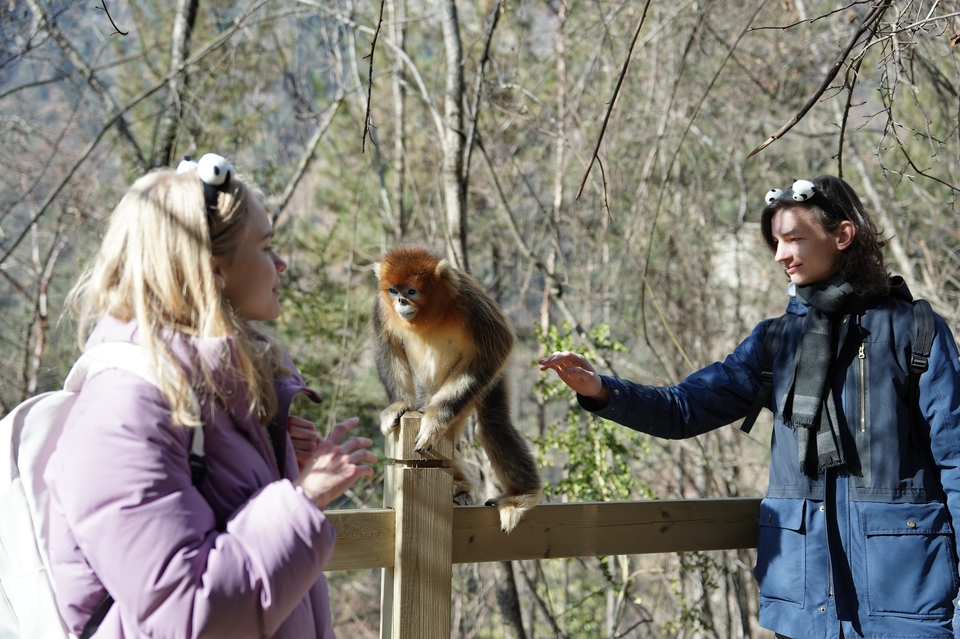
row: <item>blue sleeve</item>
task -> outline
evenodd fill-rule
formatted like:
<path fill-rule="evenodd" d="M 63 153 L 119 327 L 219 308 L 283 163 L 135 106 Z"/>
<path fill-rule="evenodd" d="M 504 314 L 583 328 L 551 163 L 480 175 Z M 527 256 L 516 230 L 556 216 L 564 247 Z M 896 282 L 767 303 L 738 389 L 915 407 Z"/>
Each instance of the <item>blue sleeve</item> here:
<path fill-rule="evenodd" d="M 577 396 L 581 406 L 599 416 L 644 433 L 667 439 L 681 439 L 693 437 L 729 424 L 746 416 L 761 386 L 760 373 L 764 336 L 773 319 L 767 319 L 756 326 L 751 334 L 722 362 L 716 362 L 690 375 L 675 386 L 659 387 L 639 384 L 609 376 L 601 376 L 610 391 L 610 403 L 601 409 L 589 398 Z"/>
<path fill-rule="evenodd" d="M 940 480 L 946 495 L 948 509 L 956 529 L 960 522 L 960 358 L 952 333 L 944 320 L 936 315 L 935 322 L 936 334 L 932 346 L 927 371 L 920 376 L 920 410 L 930 429 L 931 451 L 935 462 L 940 470 Z"/>

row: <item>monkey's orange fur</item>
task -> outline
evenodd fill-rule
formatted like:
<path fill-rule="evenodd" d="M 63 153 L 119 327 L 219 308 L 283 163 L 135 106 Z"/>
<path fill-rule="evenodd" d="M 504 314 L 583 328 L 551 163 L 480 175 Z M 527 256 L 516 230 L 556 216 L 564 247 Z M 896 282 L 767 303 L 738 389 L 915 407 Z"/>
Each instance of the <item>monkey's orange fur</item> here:
<path fill-rule="evenodd" d="M 392 250 L 375 268 L 381 286 L 373 318 L 378 373 L 392 404 L 381 413 L 381 428 L 385 434 L 397 426 L 400 416 L 408 410 L 419 410 L 424 414 L 417 440 L 417 450 L 427 450 L 441 434 L 452 428 L 457 442 L 468 417 L 476 410 L 478 421 L 478 436 L 504 494 L 489 502 L 499 506 L 503 531 L 510 532 L 520 521 L 522 514 L 540 502 L 541 484 L 536 464 L 525 439 L 518 433 L 510 418 L 506 379 L 503 372 L 515 340 L 512 328 L 499 307 L 470 275 L 457 270 L 433 251 L 422 246 L 404 245 Z M 459 491 L 468 494 L 473 487 L 473 475 L 463 462 L 454 459 L 454 475 Z"/>

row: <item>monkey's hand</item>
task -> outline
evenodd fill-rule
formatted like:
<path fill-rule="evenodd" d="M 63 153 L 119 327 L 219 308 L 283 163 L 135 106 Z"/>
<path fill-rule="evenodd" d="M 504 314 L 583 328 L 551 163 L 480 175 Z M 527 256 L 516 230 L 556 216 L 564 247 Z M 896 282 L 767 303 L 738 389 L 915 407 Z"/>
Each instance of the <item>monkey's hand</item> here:
<path fill-rule="evenodd" d="M 400 420 L 403 414 L 412 408 L 409 404 L 403 401 L 396 401 L 380 413 L 380 422 L 381 432 L 386 435 L 393 431 L 399 426 Z"/>

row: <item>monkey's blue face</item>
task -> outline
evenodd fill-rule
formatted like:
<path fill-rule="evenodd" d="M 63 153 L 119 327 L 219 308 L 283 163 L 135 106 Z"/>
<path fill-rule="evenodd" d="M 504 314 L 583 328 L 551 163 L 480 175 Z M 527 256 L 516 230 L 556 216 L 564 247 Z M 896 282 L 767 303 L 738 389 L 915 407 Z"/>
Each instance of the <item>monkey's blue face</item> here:
<path fill-rule="evenodd" d="M 413 319 L 417 313 L 418 308 L 417 304 L 420 297 L 420 293 L 416 288 L 408 286 L 391 287 L 388 288 L 388 293 L 393 301 L 393 307 L 397 314 L 403 319 L 409 321 Z"/>

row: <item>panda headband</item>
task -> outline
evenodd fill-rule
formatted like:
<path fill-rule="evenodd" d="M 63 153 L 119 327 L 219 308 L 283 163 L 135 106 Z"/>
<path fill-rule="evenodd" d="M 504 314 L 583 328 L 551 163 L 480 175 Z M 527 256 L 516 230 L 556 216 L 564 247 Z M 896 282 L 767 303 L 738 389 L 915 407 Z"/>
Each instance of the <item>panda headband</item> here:
<path fill-rule="evenodd" d="M 775 188 L 770 190 L 766 193 L 765 200 L 767 205 L 771 204 L 776 200 L 783 197 L 790 197 L 797 202 L 804 202 L 810 199 L 818 192 L 813 182 L 806 180 L 798 180 L 794 179 L 792 186 L 785 191 Z"/>
<path fill-rule="evenodd" d="M 216 211 L 218 193 L 226 191 L 230 184 L 231 179 L 235 176 L 235 170 L 229 162 L 222 156 L 212 153 L 207 153 L 202 156 L 198 162 L 191 161 L 189 156 L 185 156 L 176 169 L 178 174 L 185 173 L 191 171 L 196 171 L 202 183 L 205 202 L 208 218 L 212 218 Z"/>

